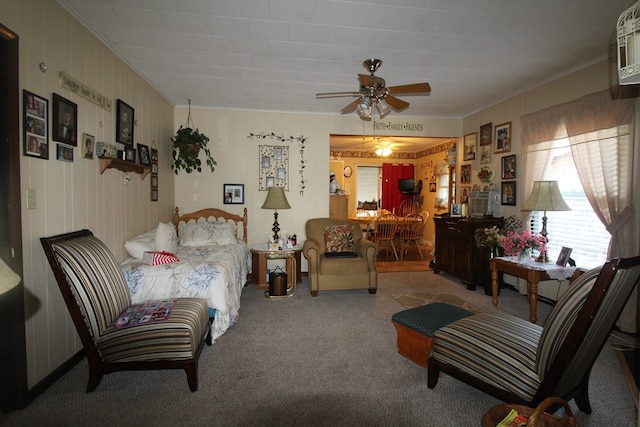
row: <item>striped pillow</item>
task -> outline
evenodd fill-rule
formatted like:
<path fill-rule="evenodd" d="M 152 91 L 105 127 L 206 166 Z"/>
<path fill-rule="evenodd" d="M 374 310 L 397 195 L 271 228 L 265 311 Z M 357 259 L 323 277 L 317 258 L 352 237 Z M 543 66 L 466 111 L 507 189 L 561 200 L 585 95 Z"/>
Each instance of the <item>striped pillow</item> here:
<path fill-rule="evenodd" d="M 537 354 L 537 369 L 540 375 L 541 382 L 544 378 L 544 374 L 550 366 L 576 319 L 580 311 L 600 272 L 602 267 L 598 267 L 587 272 L 578 277 L 565 293 L 561 297 L 550 314 L 547 319 L 541 336 Z"/>
<path fill-rule="evenodd" d="M 64 273 L 89 329 L 96 341 L 115 321 L 121 312 L 131 305 L 131 299 L 126 282 L 117 262 L 106 245 L 94 236 L 86 236 L 52 244 L 54 253 Z"/>

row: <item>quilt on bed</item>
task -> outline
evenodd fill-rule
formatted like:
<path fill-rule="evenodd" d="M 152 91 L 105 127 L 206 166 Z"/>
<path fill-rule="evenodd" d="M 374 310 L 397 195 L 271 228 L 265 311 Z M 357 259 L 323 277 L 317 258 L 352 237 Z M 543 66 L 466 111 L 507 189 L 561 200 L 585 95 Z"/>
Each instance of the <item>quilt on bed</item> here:
<path fill-rule="evenodd" d="M 237 244 L 196 246 L 178 246 L 175 254 L 180 261 L 175 263 L 153 266 L 143 264 L 140 259 L 130 258 L 123 262 L 121 267 L 129 287 L 133 304 L 147 300 L 181 297 L 198 297 L 206 300 L 210 308 L 215 309 L 215 315 L 212 326 L 212 338 L 215 339 L 220 336 L 236 321 L 240 306 L 240 297 L 247 280 L 247 275 L 251 267 L 251 257 L 246 243 L 238 238 Z"/>

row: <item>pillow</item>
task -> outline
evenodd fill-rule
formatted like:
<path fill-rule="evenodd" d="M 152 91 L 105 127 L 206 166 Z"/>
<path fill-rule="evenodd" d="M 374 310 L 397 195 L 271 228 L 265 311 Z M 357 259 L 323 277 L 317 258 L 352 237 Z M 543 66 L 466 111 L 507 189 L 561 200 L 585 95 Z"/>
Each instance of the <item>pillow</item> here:
<path fill-rule="evenodd" d="M 168 252 L 174 254 L 176 253 L 178 241 L 176 231 L 172 223 L 159 223 L 156 232 L 155 238 L 156 250 L 161 251 Z"/>
<path fill-rule="evenodd" d="M 219 245 L 237 244 L 236 238 L 233 232 L 233 227 L 231 224 L 219 222 L 205 222 L 203 223 L 188 223 L 185 227 L 179 243 L 183 246 L 199 246 L 216 244 Z"/>
<path fill-rule="evenodd" d="M 325 254 L 335 253 L 355 253 L 355 249 L 353 233 L 353 224 L 342 224 L 344 225 L 325 226 L 324 228 Z"/>
<path fill-rule="evenodd" d="M 138 235 L 133 238 L 126 241 L 124 246 L 128 254 L 132 257 L 138 259 L 142 259 L 145 251 L 156 251 L 156 244 L 155 240 L 156 232 L 156 228 L 154 230 Z"/>

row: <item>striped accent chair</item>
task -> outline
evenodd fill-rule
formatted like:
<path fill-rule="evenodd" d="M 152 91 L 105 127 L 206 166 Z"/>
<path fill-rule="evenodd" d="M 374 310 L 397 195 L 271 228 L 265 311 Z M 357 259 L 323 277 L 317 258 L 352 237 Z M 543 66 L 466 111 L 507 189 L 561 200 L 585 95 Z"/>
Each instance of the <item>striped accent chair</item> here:
<path fill-rule="evenodd" d="M 198 387 L 198 360 L 205 342 L 211 346 L 210 326 L 206 301 L 198 298 L 178 298 L 163 302 L 168 307 L 162 320 L 133 323 L 122 327 L 116 323 L 125 313 L 151 306 L 159 302 L 149 301 L 142 305 L 132 305 L 127 284 L 116 260 L 108 248 L 88 230 L 83 230 L 40 239 L 44 250 L 84 348 L 88 360 L 89 372 L 87 392 L 95 390 L 104 374 L 120 370 L 185 369 L 190 390 L 195 392 Z"/>
<path fill-rule="evenodd" d="M 543 327 L 505 313 L 479 313 L 456 321 L 436 331 L 433 342 L 433 351 L 428 363 L 428 388 L 436 387 L 441 371 L 506 402 L 535 407 L 548 397 L 560 397 L 567 401 L 574 399 L 582 412 L 592 413 L 588 395 L 588 381 L 592 367 L 640 277 L 640 256 L 622 259 L 617 258 L 579 276 L 555 305 Z"/>

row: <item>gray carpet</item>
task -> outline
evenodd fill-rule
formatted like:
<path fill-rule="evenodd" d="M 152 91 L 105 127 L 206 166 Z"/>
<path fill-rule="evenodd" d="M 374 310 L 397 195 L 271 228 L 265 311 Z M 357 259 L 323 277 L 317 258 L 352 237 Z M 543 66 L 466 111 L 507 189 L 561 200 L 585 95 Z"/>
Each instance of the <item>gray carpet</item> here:
<path fill-rule="evenodd" d="M 452 294 L 479 309 L 493 310 L 490 299 L 482 290 L 468 291 L 456 280 L 429 272 L 380 274 L 378 294 L 370 296 L 366 290 L 320 292 L 318 298 L 311 298 L 305 281 L 292 299 L 270 300 L 250 286 L 244 289 L 239 321 L 211 347 L 205 347 L 201 357 L 199 391 L 191 394 L 183 371 L 118 372 L 105 376 L 95 392 L 86 395 L 87 368 L 84 360 L 24 410 L 11 413 L 3 422 L 7 425 L 60 425 L 149 426 L 153 425 L 282 426 L 312 425 L 325 426 L 479 426 L 482 415 L 487 409 L 502 402 L 445 375 L 433 390 L 427 388 L 427 371 L 397 354 L 395 329 L 390 320 L 393 314 L 404 309 L 392 295 L 423 293 L 435 289 L 439 295 Z M 636 426 L 636 409 L 613 350 L 607 345 L 592 371 L 590 391 L 593 414 L 583 415 L 572 402 L 580 426 Z M 502 290 L 499 308 L 528 318 L 528 308 L 525 297 L 509 290 Z M 538 317 L 543 321 L 551 307 L 539 303 Z"/>

